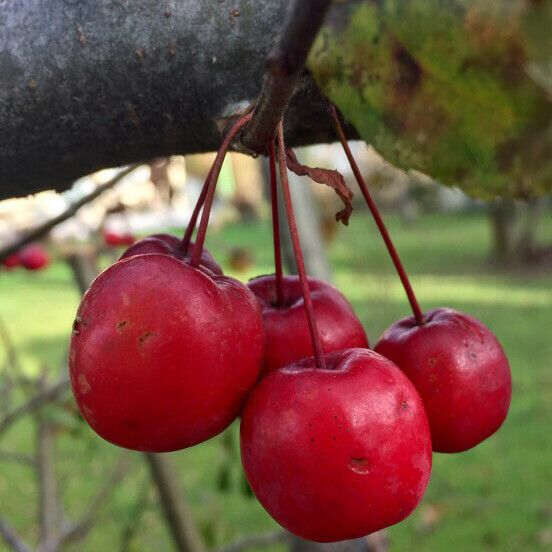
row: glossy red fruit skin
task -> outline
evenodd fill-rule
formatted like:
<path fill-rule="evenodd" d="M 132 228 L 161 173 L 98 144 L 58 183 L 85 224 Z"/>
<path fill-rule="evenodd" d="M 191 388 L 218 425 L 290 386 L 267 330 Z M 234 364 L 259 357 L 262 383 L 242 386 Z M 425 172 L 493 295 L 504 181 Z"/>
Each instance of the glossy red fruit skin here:
<path fill-rule="evenodd" d="M 20 264 L 26 269 L 32 271 L 40 270 L 46 267 L 49 263 L 49 257 L 43 247 L 37 244 L 33 244 L 23 248 L 20 252 Z"/>
<path fill-rule="evenodd" d="M 134 243 L 136 239 L 135 236 L 129 233 L 121 233 L 105 230 L 102 233 L 105 244 L 113 247 L 128 246 Z"/>
<path fill-rule="evenodd" d="M 448 308 L 439 308 L 426 312 L 424 326 L 417 326 L 413 317 L 408 317 L 398 321 L 386 330 L 376 345 L 375 350 L 398 365 L 414 384 L 423 400 L 430 425 L 434 451 L 450 453 L 465 451 L 475 446 L 496 432 L 505 420 L 511 400 L 511 377 L 508 361 L 499 342 L 489 329 L 473 317 Z"/>
<path fill-rule="evenodd" d="M 264 320 L 266 340 L 263 373 L 267 373 L 296 361 L 313 355 L 312 343 L 309 331 L 300 282 L 298 276 L 283 276 L 283 308 L 276 308 L 276 291 L 274 274 L 255 278 L 248 282 L 248 286 L 260 301 Z M 345 298 L 334 286 L 313 278 L 308 278 L 319 333 L 324 353 L 356 347 L 368 348 L 368 340 L 362 325 L 356 316 L 351 306 Z"/>
<path fill-rule="evenodd" d="M 165 254 L 183 260 L 189 260 L 195 246 L 194 241 L 190 243 L 188 256 L 181 249 L 181 240 L 177 237 L 166 234 L 155 234 L 142 239 L 135 243 L 124 252 L 120 258 L 121 259 L 140 254 L 154 253 Z M 223 271 L 210 253 L 204 248 L 202 252 L 200 264 L 215 274 L 222 275 Z"/>
<path fill-rule="evenodd" d="M 246 477 L 256 497 L 274 519 L 295 535 L 315 542 L 330 542 L 360 537 L 396 523 L 407 517 L 420 501 L 428 482 L 431 468 L 431 446 L 428 424 L 421 400 L 410 381 L 390 361 L 367 349 L 351 349 L 326 355 L 327 370 L 318 370 L 312 357 L 272 372 L 262 379 L 249 398 L 242 414 L 240 433 L 241 455 Z"/>
<path fill-rule="evenodd" d="M 208 274 L 168 255 L 145 254 L 118 261 L 98 276 L 84 296 L 77 313 L 69 351 L 69 368 L 72 388 L 78 407 L 86 421 L 100 436 L 114 444 L 135 450 L 161 452 L 189 447 L 213 437 L 227 427 L 240 412 L 245 399 L 257 379 L 262 359 L 264 337 L 261 314 L 256 299 L 246 286 L 229 277 Z"/>
<path fill-rule="evenodd" d="M 9 270 L 10 270 L 17 267 L 21 265 L 21 259 L 19 253 L 14 253 L 6 257 L 2 262 L 2 266 Z"/>

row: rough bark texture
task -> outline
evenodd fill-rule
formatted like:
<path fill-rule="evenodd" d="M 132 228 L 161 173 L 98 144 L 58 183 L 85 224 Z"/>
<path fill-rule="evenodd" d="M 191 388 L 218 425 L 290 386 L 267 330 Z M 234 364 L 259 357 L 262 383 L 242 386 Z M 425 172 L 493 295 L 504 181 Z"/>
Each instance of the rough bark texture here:
<path fill-rule="evenodd" d="M 103 167 L 116 166 L 152 157 L 215 150 L 221 138 L 216 122 L 247 105 L 259 95 L 267 54 L 282 24 L 288 2 L 281 0 L 211 0 L 199 2 L 195 0 L 123 0 L 101 3 L 84 0 L 29 0 L 25 2 L 0 2 L 0 185 L 0 198 L 21 195 L 50 187 L 64 188 L 75 178 Z M 323 111 L 322 96 L 307 75 L 295 97 L 286 122 L 286 135 L 290 144 L 309 143 L 333 140 L 333 133 Z"/>

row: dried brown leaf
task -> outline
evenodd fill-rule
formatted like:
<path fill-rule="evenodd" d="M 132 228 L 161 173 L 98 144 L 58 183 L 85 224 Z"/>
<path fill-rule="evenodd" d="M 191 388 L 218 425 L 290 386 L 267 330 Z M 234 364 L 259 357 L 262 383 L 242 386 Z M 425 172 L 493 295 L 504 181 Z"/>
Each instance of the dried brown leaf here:
<path fill-rule="evenodd" d="M 332 188 L 343 202 L 344 208 L 335 215 L 336 220 L 341 222 L 347 226 L 353 209 L 352 204 L 353 193 L 347 186 L 342 175 L 336 170 L 325 169 L 316 167 L 310 167 L 300 164 L 295 154 L 291 148 L 286 148 L 286 161 L 288 169 L 299 176 L 307 176 L 317 183 L 323 184 Z"/>

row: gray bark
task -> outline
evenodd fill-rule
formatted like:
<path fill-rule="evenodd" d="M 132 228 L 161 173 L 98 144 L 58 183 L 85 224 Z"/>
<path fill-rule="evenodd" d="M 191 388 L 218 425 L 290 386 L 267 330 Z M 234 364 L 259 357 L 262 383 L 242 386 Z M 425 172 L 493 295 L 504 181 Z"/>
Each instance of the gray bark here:
<path fill-rule="evenodd" d="M 143 0 L 104 2 L 85 0 L 28 0 L 24 2 L 0 2 L 0 185 L 0 198 L 26 194 L 49 187 L 64 188 L 75 178 L 98 169 L 171 154 L 209 151 L 218 148 L 221 136 L 216 121 L 235 112 L 238 105 L 247 105 L 259 95 L 267 53 L 281 26 L 287 4 L 286 0 L 238 0 L 232 3 L 221 0 Z M 309 78 L 305 78 L 286 115 L 286 137 L 290 145 L 333 140 L 333 134 L 318 90 Z"/>

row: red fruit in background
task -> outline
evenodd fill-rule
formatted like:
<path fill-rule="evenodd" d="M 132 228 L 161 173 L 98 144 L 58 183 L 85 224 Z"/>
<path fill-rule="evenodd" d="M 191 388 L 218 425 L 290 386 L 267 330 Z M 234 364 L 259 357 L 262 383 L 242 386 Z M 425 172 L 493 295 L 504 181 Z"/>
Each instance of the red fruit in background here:
<path fill-rule="evenodd" d="M 175 236 L 164 234 L 155 234 L 142 239 L 135 243 L 124 252 L 120 259 L 126 258 L 134 255 L 152 253 L 165 254 L 183 260 L 189 260 L 194 248 L 194 242 L 190 243 L 188 255 L 181 250 L 181 240 Z M 223 271 L 210 253 L 204 247 L 201 257 L 201 265 L 208 269 L 215 274 L 222 275 Z"/>
<path fill-rule="evenodd" d="M 132 234 L 128 233 L 120 233 L 103 229 L 102 233 L 105 244 L 114 247 L 126 246 L 130 245 L 134 243 L 136 239 Z"/>
<path fill-rule="evenodd" d="M 49 258 L 47 253 L 43 247 L 37 244 L 33 244 L 23 248 L 19 253 L 21 265 L 26 269 L 33 271 L 45 268 L 49 263 Z"/>
<path fill-rule="evenodd" d="M 473 447 L 496 432 L 506 418 L 511 398 L 511 379 L 508 361 L 499 342 L 489 329 L 474 318 L 451 309 L 439 308 L 429 311 L 424 317 L 425 323 L 419 327 L 412 316 L 398 321 L 387 329 L 376 345 L 375 350 L 398 365 L 414 384 L 423 400 L 430 425 L 434 452 L 460 452 Z"/>
<path fill-rule="evenodd" d="M 287 365 L 300 359 L 314 355 L 306 315 L 301 286 L 298 276 L 284 276 L 282 282 L 283 306 L 278 309 L 276 295 L 276 280 L 273 274 L 252 279 L 247 285 L 258 298 L 261 304 L 266 335 L 265 356 L 263 371 L 268 372 Z M 365 331 L 345 297 L 333 286 L 317 279 L 308 278 L 319 333 L 323 351 L 327 353 L 339 350 L 358 347 L 369 347 Z"/>
<path fill-rule="evenodd" d="M 247 479 L 256 497 L 273 518 L 291 532 L 305 539 L 320 542 L 336 541 L 360 537 L 401 521 L 417 506 L 428 483 L 431 466 L 431 445 L 428 424 L 421 399 L 412 384 L 392 362 L 368 349 L 351 349 L 326 355 L 327 370 L 317 368 L 312 357 L 269 373 L 254 389 L 242 414 L 240 435 L 242 461 Z"/>
<path fill-rule="evenodd" d="M 264 335 L 258 302 L 248 288 L 232 278 L 206 273 L 167 255 L 148 254 L 135 256 L 117 262 L 97 277 L 84 296 L 77 313 L 69 351 L 69 367 L 73 392 L 83 417 L 100 436 L 117 445 L 137 450 L 158 452 L 175 450 L 195 445 L 221 432 L 235 419 L 258 376 L 262 359 Z"/>
<path fill-rule="evenodd" d="M 8 269 L 12 269 L 16 267 L 21 265 L 21 259 L 19 253 L 13 253 L 5 258 L 2 262 L 2 266 L 3 266 Z"/>

